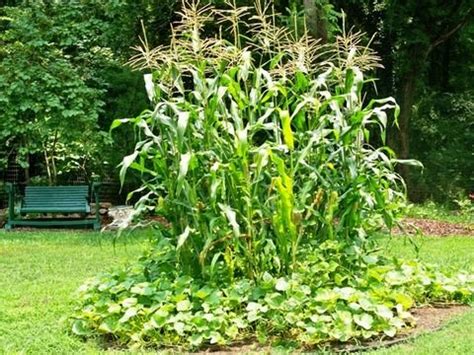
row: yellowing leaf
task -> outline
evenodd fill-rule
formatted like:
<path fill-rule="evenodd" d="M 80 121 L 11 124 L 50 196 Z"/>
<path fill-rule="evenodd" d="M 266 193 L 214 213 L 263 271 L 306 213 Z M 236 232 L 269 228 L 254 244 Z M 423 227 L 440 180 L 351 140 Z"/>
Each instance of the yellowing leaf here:
<path fill-rule="evenodd" d="M 137 298 L 131 297 L 133 298 L 127 298 L 122 301 L 122 305 L 126 308 L 132 307 L 133 306 L 137 304 Z"/>
<path fill-rule="evenodd" d="M 121 306 L 118 304 L 113 304 L 109 306 L 108 311 L 108 312 L 113 314 L 114 313 L 119 313 L 121 310 Z"/>
<path fill-rule="evenodd" d="M 294 148 L 294 138 L 293 133 L 291 127 L 291 119 L 288 111 L 286 110 L 281 110 L 279 111 L 281 122 L 282 120 L 282 128 L 284 141 L 289 150 L 293 150 Z"/>
<path fill-rule="evenodd" d="M 393 312 L 386 306 L 382 305 L 378 305 L 376 308 L 376 313 L 381 317 L 388 320 L 389 319 L 393 318 Z"/>
<path fill-rule="evenodd" d="M 173 327 L 175 330 L 179 335 L 183 335 L 184 333 L 185 324 L 182 322 L 176 322 Z"/>
<path fill-rule="evenodd" d="M 192 308 L 191 302 L 190 301 L 186 299 L 186 300 L 179 301 L 176 305 L 176 307 L 177 311 L 181 312 L 188 311 Z"/>
<path fill-rule="evenodd" d="M 276 290 L 281 291 L 285 291 L 287 290 L 289 286 L 287 281 L 283 278 L 279 278 L 276 283 L 275 288 Z"/>
<path fill-rule="evenodd" d="M 189 235 L 191 230 L 188 225 L 185 229 L 184 231 L 178 238 L 176 249 L 180 249 L 186 241 Z"/>
<path fill-rule="evenodd" d="M 183 136 L 187 127 L 190 115 L 189 112 L 179 112 L 178 117 L 177 130 L 179 135 L 182 136 Z"/>
<path fill-rule="evenodd" d="M 178 179 L 183 179 L 187 174 L 191 157 L 191 153 L 187 152 L 187 153 L 181 155 L 181 157 L 179 167 L 179 174 Z"/>
<path fill-rule="evenodd" d="M 361 327 L 367 330 L 370 330 L 372 326 L 373 322 L 373 318 L 370 314 L 364 313 L 361 315 L 358 314 L 354 315 L 354 322 Z"/>
<path fill-rule="evenodd" d="M 123 323 L 127 322 L 130 318 L 134 317 L 137 313 L 137 309 L 134 307 L 128 309 L 127 310 L 124 315 L 120 318 L 119 323 Z"/>
<path fill-rule="evenodd" d="M 146 89 L 147 95 L 150 101 L 152 102 L 155 96 L 155 86 L 153 80 L 153 75 L 151 74 L 144 74 L 145 87 Z"/>
<path fill-rule="evenodd" d="M 396 293 L 393 297 L 396 302 L 402 306 L 404 310 L 406 310 L 410 309 L 413 305 L 413 299 L 409 296 L 405 294 L 400 293 Z"/>
<path fill-rule="evenodd" d="M 222 204 L 219 204 L 219 208 L 223 211 L 227 219 L 233 230 L 234 236 L 239 238 L 240 234 L 240 227 L 237 221 L 236 217 L 236 213 L 230 206 Z"/>

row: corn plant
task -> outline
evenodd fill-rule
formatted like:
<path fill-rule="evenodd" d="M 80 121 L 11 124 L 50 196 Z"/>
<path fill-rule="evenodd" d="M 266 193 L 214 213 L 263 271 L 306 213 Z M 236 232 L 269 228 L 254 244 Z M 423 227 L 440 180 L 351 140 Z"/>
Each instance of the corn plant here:
<path fill-rule="evenodd" d="M 120 174 L 122 182 L 129 168 L 139 172 L 143 180 L 137 207 L 165 218 L 169 223 L 158 228 L 159 235 L 172 241 L 182 271 L 205 278 L 227 277 L 231 281 L 240 274 L 258 281 L 267 270 L 284 275 L 295 269 L 307 245 L 316 245 L 328 240 L 344 241 L 347 253 L 361 255 L 368 247 L 371 233 L 382 224 L 391 227 L 404 197 L 403 180 L 394 172 L 395 156 L 388 147 L 372 147 L 373 135 L 384 141 L 388 117 L 397 114 L 398 108 L 393 98 L 365 101 L 363 87 L 369 81 L 364 73 L 378 65 L 378 58 L 369 48 L 361 45 L 362 34 L 341 33 L 335 44 L 321 46 L 306 34 L 298 35 L 279 25 L 270 3 L 255 2 L 255 8 L 238 7 L 230 0 L 226 9 L 219 10 L 193 2 L 184 2 L 180 21 L 173 25 L 171 44 L 150 49 L 145 38 L 129 64 L 146 72 L 147 93 L 154 107 L 136 118 L 115 121 L 113 128 L 127 121 L 136 127 L 140 137 L 132 154 L 124 158 Z M 207 38 L 203 36 L 209 22 L 221 24 L 220 35 Z"/>

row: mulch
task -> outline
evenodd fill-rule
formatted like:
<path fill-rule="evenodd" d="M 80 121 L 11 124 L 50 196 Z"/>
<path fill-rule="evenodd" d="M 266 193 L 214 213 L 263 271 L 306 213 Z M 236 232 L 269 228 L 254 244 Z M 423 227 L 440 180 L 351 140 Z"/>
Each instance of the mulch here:
<path fill-rule="evenodd" d="M 405 218 L 402 222 L 403 230 L 399 228 L 395 228 L 393 231 L 395 235 L 406 234 L 414 235 L 421 233 L 422 235 L 441 236 L 451 236 L 455 235 L 474 236 L 474 224 L 454 223 L 436 220 L 420 218 Z"/>

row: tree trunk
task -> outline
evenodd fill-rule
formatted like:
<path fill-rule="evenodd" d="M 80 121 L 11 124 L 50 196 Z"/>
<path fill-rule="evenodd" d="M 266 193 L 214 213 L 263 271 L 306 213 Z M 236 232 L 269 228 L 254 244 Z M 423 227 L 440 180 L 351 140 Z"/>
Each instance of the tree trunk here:
<path fill-rule="evenodd" d="M 24 169 L 25 184 L 28 185 L 30 180 L 30 156 L 31 155 L 27 154 L 27 158 L 26 159 L 28 162 L 28 164 Z"/>
<path fill-rule="evenodd" d="M 450 90 L 449 83 L 450 68 L 451 54 L 452 49 L 451 38 L 444 43 L 435 48 L 430 55 L 429 65 L 430 65 L 428 73 L 429 75 L 429 83 L 430 87 L 438 91 L 447 92 Z"/>
<path fill-rule="evenodd" d="M 328 34 L 326 20 L 324 14 L 324 9 L 316 4 L 315 0 L 304 0 L 304 6 L 306 19 L 306 23 L 307 29 L 310 35 L 316 39 L 320 39 L 322 43 L 328 43 Z"/>
<path fill-rule="evenodd" d="M 400 107 L 400 114 L 398 118 L 399 129 L 393 127 L 389 133 L 389 145 L 396 153 L 399 159 L 406 159 L 410 158 L 410 123 L 413 111 L 413 107 L 416 102 L 416 90 L 418 81 L 423 72 L 423 69 L 426 64 L 428 49 L 420 46 L 413 46 L 406 53 L 407 63 L 402 73 L 400 73 L 400 80 L 398 81 L 397 100 Z M 409 193 L 412 186 L 409 173 L 410 168 L 405 165 L 399 165 L 397 170 L 405 180 Z"/>
<path fill-rule="evenodd" d="M 57 171 L 55 158 L 56 156 L 56 149 L 58 138 L 58 131 L 55 131 L 55 133 L 53 143 L 51 150 L 50 163 L 51 161 L 51 172 L 52 180 L 51 178 L 52 184 L 56 185 L 57 183 Z"/>
<path fill-rule="evenodd" d="M 53 185 L 51 168 L 50 167 L 50 161 L 48 156 L 47 149 L 46 145 L 44 145 L 44 155 L 46 170 L 48 178 L 48 183 L 51 187 Z"/>
<path fill-rule="evenodd" d="M 410 156 L 409 134 L 410 122 L 412 114 L 413 106 L 415 102 L 416 76 L 416 71 L 411 70 L 403 77 L 403 81 L 401 85 L 399 102 L 400 106 L 400 114 L 398 119 L 399 129 L 396 141 L 396 150 L 400 159 L 408 159 Z M 408 186 L 410 186 L 409 167 L 405 165 L 401 165 L 399 168 L 399 172 L 405 180 Z"/>

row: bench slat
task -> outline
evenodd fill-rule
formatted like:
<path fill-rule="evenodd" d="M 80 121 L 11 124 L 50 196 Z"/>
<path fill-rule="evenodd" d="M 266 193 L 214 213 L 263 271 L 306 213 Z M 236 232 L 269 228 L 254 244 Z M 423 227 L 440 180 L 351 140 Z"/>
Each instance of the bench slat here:
<path fill-rule="evenodd" d="M 89 189 L 89 186 L 85 185 L 59 185 L 55 186 L 26 186 L 26 190 L 39 190 L 44 189 L 48 190 L 61 189 Z"/>
<path fill-rule="evenodd" d="M 79 197 L 85 197 L 88 195 L 86 194 L 67 193 L 61 194 L 52 193 L 50 194 L 27 194 L 26 193 L 25 198 L 30 198 L 28 197 L 35 198 L 41 198 L 51 196 L 53 197 L 56 196 L 60 198 L 63 198 L 68 196 Z"/>
<path fill-rule="evenodd" d="M 47 188 L 42 188 L 44 187 L 36 188 L 38 187 L 30 188 L 26 187 L 25 190 L 27 192 L 33 192 L 40 191 L 38 192 L 45 191 L 87 191 L 89 190 L 88 187 L 68 188 L 53 188 L 55 187 Z"/>
<path fill-rule="evenodd" d="M 41 194 L 37 195 L 33 194 L 28 194 L 24 196 L 26 197 L 24 198 L 30 198 L 34 199 L 37 198 L 54 197 L 59 198 L 63 198 L 71 196 L 75 198 L 86 198 L 87 196 L 87 194 Z"/>
<path fill-rule="evenodd" d="M 87 193 L 88 191 L 88 189 L 44 189 L 25 189 L 25 192 L 28 193 L 43 193 L 56 192 L 61 193 L 70 192 Z"/>
<path fill-rule="evenodd" d="M 19 209 L 23 213 L 90 213 L 90 206 L 88 205 L 89 187 L 85 185 L 76 185 L 74 186 L 27 186 L 25 189 L 25 195 L 23 201 L 23 206 Z"/>
<path fill-rule="evenodd" d="M 47 195 L 51 194 L 62 195 L 72 194 L 77 195 L 86 195 L 89 193 L 86 191 L 29 191 L 24 194 L 26 195 L 34 196 L 39 195 Z"/>
<path fill-rule="evenodd" d="M 25 202 L 24 206 L 25 208 L 36 207 L 34 208 L 46 207 L 44 208 L 51 207 L 59 207 L 57 208 L 64 207 L 80 207 L 85 205 L 88 203 L 67 203 L 69 204 L 63 203 L 64 204 L 58 203 L 32 203 L 26 204 Z"/>
<path fill-rule="evenodd" d="M 20 211 L 22 213 L 90 213 L 90 207 L 86 206 L 81 207 L 83 208 L 59 207 L 61 208 L 53 207 L 42 207 L 38 208 L 32 207 L 21 208 Z"/>
<path fill-rule="evenodd" d="M 68 193 L 87 194 L 88 194 L 88 190 L 49 190 L 51 191 L 45 190 L 38 190 L 26 191 L 25 189 L 26 194 L 37 194 L 56 193 L 61 194 Z"/>
<path fill-rule="evenodd" d="M 67 197 L 65 198 L 49 198 L 34 199 L 28 198 L 22 201 L 25 201 L 25 203 L 80 203 L 87 202 L 87 200 L 83 195 L 82 197 L 76 198 Z"/>
<path fill-rule="evenodd" d="M 68 198 L 75 199 L 86 199 L 88 195 L 84 194 L 66 194 L 62 195 L 50 194 L 46 194 L 42 195 L 37 195 L 33 196 L 31 195 L 27 195 L 23 198 L 26 199 L 32 199 L 30 200 L 50 198 L 55 199 L 64 199 Z"/>

